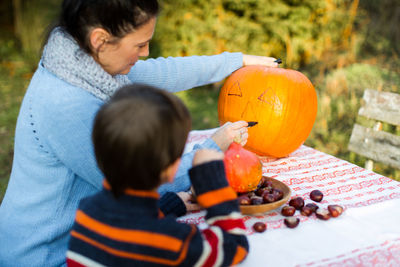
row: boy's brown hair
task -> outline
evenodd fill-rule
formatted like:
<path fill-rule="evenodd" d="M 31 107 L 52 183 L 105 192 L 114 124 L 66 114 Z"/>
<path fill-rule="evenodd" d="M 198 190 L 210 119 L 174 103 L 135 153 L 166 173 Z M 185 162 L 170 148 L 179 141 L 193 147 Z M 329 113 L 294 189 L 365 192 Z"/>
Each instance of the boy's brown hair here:
<path fill-rule="evenodd" d="M 122 87 L 115 94 L 98 112 L 95 119 L 92 136 L 96 158 L 99 167 L 102 171 L 111 187 L 113 194 L 118 197 L 125 189 L 150 190 L 156 189 L 161 183 L 161 172 L 174 162 L 182 155 L 187 137 L 191 127 L 191 120 L 190 115 L 186 107 L 178 97 L 165 91 L 150 86 L 137 84 Z"/>

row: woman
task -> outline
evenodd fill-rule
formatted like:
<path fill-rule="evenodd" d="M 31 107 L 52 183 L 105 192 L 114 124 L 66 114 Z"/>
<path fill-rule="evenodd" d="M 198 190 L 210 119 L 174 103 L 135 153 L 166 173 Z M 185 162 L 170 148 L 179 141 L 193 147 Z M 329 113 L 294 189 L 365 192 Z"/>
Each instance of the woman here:
<path fill-rule="evenodd" d="M 139 57 L 147 56 L 149 52 L 149 42 L 153 35 L 159 6 L 156 0 L 115 0 L 103 1 L 65 0 L 62 5 L 60 25 L 52 31 L 43 52 L 41 60 L 24 97 L 17 123 L 13 166 L 8 188 L 0 209 L 0 266 L 53 266 L 64 265 L 69 231 L 72 225 L 78 203 L 82 198 L 101 190 L 103 175 L 96 166 L 91 139 L 92 122 L 98 109 L 120 86 L 130 83 L 144 83 L 174 92 L 218 81 L 244 65 L 259 64 L 275 67 L 274 58 L 251 56 L 238 53 L 225 53 L 214 56 L 197 56 L 181 58 L 163 58 L 140 61 Z M 247 140 L 246 122 L 227 123 L 199 147 L 225 150 L 237 135 L 243 136 L 243 143 Z M 191 164 L 193 153 L 184 155 L 174 184 L 161 190 L 161 195 L 170 190 L 177 192 L 188 189 L 187 171 Z M 164 202 L 171 206 L 177 200 L 164 198 Z M 188 195 L 181 195 L 184 202 Z"/>

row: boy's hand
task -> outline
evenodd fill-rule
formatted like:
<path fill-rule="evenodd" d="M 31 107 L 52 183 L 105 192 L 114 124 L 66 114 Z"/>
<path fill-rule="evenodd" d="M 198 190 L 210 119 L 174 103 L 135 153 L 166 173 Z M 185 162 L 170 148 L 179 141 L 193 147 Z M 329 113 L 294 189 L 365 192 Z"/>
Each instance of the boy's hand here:
<path fill-rule="evenodd" d="M 215 150 L 209 149 L 199 149 L 201 150 L 197 150 L 193 158 L 193 161 L 192 165 L 194 166 L 202 164 L 208 162 L 216 160 L 223 160 L 224 156 L 224 153 Z"/>
<path fill-rule="evenodd" d="M 176 193 L 181 200 L 182 200 L 185 205 L 187 212 L 192 211 L 200 210 L 201 208 L 197 203 L 193 203 L 195 202 L 194 198 L 192 194 L 187 192 L 179 192 L 177 193 Z"/>
<path fill-rule="evenodd" d="M 246 144 L 248 137 L 248 128 L 247 130 L 248 123 L 245 121 L 239 121 L 235 122 L 227 122 L 216 131 L 211 137 L 214 141 L 220 148 L 224 153 L 227 150 L 229 146 L 234 140 L 241 144 L 242 146 Z"/>

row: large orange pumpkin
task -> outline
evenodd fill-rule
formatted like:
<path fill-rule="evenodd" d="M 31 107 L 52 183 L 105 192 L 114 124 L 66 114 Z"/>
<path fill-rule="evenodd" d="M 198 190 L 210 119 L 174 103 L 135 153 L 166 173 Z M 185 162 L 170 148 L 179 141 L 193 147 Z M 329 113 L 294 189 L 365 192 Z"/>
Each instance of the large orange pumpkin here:
<path fill-rule="evenodd" d="M 228 121 L 235 121 L 242 120 L 259 122 L 253 127 L 249 128 L 249 137 L 245 148 L 258 154 L 276 157 L 284 157 L 297 149 L 304 142 L 311 132 L 317 113 L 317 97 L 315 89 L 307 77 L 298 71 L 280 68 L 273 68 L 261 66 L 246 66 L 234 72 L 225 82 L 220 92 L 218 104 L 218 117 L 221 125 Z"/>
<path fill-rule="evenodd" d="M 224 162 L 226 175 L 228 181 L 231 187 L 237 192 L 248 192 L 256 189 L 262 177 L 262 164 L 260 160 L 256 154 L 243 148 L 239 143 L 233 142 L 225 152 Z"/>

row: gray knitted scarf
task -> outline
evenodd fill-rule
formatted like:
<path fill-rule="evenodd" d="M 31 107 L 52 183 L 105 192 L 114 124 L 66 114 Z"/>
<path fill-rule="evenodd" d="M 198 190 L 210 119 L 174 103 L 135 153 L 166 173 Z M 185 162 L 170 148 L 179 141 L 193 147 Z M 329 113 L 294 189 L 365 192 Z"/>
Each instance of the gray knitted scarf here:
<path fill-rule="evenodd" d="M 81 49 L 73 37 L 60 28 L 58 27 L 53 30 L 45 47 L 44 48 L 42 58 L 42 63 L 45 68 L 63 80 L 75 86 L 82 88 L 86 90 L 98 98 L 104 101 L 108 100 L 118 88 L 129 83 L 130 82 L 126 75 L 117 75 L 113 76 L 106 72 L 93 58 L 93 57 Z"/>

